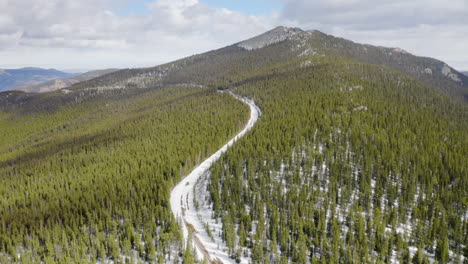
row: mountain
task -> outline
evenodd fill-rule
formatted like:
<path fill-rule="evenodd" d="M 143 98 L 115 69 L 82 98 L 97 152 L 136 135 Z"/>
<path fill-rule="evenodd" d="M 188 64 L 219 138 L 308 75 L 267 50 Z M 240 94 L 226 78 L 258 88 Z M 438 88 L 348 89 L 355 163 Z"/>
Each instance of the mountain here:
<path fill-rule="evenodd" d="M 387 48 L 355 43 L 351 41 L 327 35 L 318 31 L 306 31 L 296 28 L 279 27 L 261 35 L 225 48 L 194 56 L 160 66 L 142 69 L 128 69 L 116 72 L 83 84 L 83 86 L 103 86 L 116 88 L 158 86 L 174 83 L 194 83 L 227 85 L 226 76 L 235 74 L 244 78 L 257 75 L 259 69 L 282 70 L 294 67 L 310 67 L 323 61 L 346 60 L 385 66 L 401 72 L 449 95 L 464 101 L 468 100 L 468 78 L 443 62 L 430 58 L 415 56 L 399 48 Z M 285 64 L 289 64 L 285 69 Z"/>
<path fill-rule="evenodd" d="M 10 91 L 0 93 L 0 213 L 0 263 L 96 263 L 148 262 L 153 263 L 190 263 L 214 253 L 234 263 L 463 263 L 468 259 L 466 244 L 468 236 L 466 199 L 468 192 L 466 159 L 468 152 L 466 145 L 467 79 L 445 63 L 434 59 L 414 56 L 400 49 L 359 44 L 316 31 L 279 27 L 259 36 L 216 50 L 150 68 L 120 70 L 55 91 L 42 93 Z M 184 177 L 243 129 L 249 120 L 249 108 L 230 94 L 252 99 L 262 112 L 250 131 L 234 143 L 210 168 L 210 173 L 185 185 L 195 195 L 181 198 L 187 206 L 181 215 L 172 215 L 170 192 Z M 197 236 L 202 236 L 215 244 L 208 253 Z M 189 219 L 203 219 L 203 228 L 198 231 Z M 191 239 L 185 244 L 183 226 Z"/>
<path fill-rule="evenodd" d="M 466 76 L 468 76 L 468 71 L 462 71 L 461 73 L 465 75 Z"/>
<path fill-rule="evenodd" d="M 32 85 L 54 79 L 63 78 L 68 78 L 74 76 L 74 74 L 70 74 L 53 69 L 44 69 L 40 68 L 26 67 L 28 68 L 14 69 L 0 69 L 0 91 L 9 90 L 19 86 Z"/>
<path fill-rule="evenodd" d="M 303 31 L 297 28 L 292 29 L 290 28 L 279 27 L 261 35 L 237 44 L 238 46 L 248 50 L 252 50 L 260 48 L 284 41 L 289 41 L 291 49 L 300 57 L 307 57 L 311 55 L 325 56 L 342 57 L 366 63 L 382 65 L 395 69 L 438 89 L 440 89 L 452 95 L 457 96 L 464 97 L 468 96 L 468 78 L 445 63 L 431 58 L 419 57 L 411 54 L 399 48 L 388 48 L 356 43 L 342 38 L 337 38 L 318 31 Z"/>
<path fill-rule="evenodd" d="M 26 85 L 15 87 L 14 90 L 18 90 L 28 92 L 48 92 L 68 87 L 76 83 L 92 79 L 118 70 L 119 69 L 105 69 L 103 70 L 96 70 L 87 72 L 73 77 L 63 79 L 55 79 L 48 81 L 35 84 Z"/>

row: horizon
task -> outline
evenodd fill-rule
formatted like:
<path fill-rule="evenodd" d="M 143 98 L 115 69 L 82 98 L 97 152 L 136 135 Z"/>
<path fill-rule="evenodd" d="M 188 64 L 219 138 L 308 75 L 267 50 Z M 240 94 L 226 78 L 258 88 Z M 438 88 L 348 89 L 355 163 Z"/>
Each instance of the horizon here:
<path fill-rule="evenodd" d="M 224 47 L 263 33 L 277 26 L 296 27 L 306 30 L 317 30 L 334 36 L 369 45 L 401 48 L 417 56 L 434 58 L 445 62 L 459 71 L 468 71 L 468 37 L 464 33 L 468 24 L 468 2 L 461 0 L 455 0 L 447 7 L 442 0 L 430 1 L 416 0 L 409 3 L 403 0 L 385 1 L 380 5 L 364 0 L 316 0 L 312 1 L 296 0 L 260 0 L 249 2 L 244 0 L 233 3 L 226 0 L 103 0 L 97 1 L 85 0 L 78 3 L 71 0 L 58 0 L 54 2 L 26 0 L 6 0 L 1 6 L 6 12 L 0 16 L 0 55 L 3 59 L 0 68 L 4 69 L 30 67 L 51 68 L 61 70 L 77 69 L 132 68 L 151 67 L 193 55 Z"/>

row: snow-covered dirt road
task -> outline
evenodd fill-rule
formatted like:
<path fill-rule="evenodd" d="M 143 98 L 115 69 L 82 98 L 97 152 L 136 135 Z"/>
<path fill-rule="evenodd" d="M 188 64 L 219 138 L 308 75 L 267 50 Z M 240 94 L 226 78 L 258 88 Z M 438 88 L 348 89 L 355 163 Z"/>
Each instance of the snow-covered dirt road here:
<path fill-rule="evenodd" d="M 170 198 L 171 210 L 178 221 L 182 229 L 184 241 L 191 243 L 197 254 L 197 258 L 201 260 L 206 259 L 211 263 L 235 263 L 235 261 L 229 257 L 225 245 L 220 236 L 221 226 L 220 220 L 217 224 L 215 220 L 211 219 L 212 212 L 209 204 L 203 203 L 199 204 L 198 211 L 195 207 L 194 200 L 195 192 L 197 201 L 205 196 L 207 181 L 209 177 L 209 170 L 212 164 L 219 159 L 224 152 L 240 138 L 246 134 L 254 125 L 258 119 L 261 112 L 257 105 L 250 99 L 240 97 L 231 93 L 236 99 L 241 101 L 250 106 L 250 118 L 244 129 L 219 150 L 200 164 L 187 176 L 172 189 Z M 205 228 L 208 222 L 210 226 L 210 230 L 214 228 L 210 236 Z M 193 231 L 190 241 L 188 241 L 189 233 L 188 229 Z M 247 259 L 241 259 L 241 263 L 247 263 Z"/>

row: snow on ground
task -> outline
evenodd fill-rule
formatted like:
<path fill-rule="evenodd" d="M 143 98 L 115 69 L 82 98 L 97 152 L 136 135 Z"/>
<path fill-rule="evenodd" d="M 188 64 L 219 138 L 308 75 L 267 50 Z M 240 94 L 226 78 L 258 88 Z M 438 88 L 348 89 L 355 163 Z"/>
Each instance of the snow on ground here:
<path fill-rule="evenodd" d="M 262 48 L 273 44 L 278 43 L 291 38 L 299 34 L 303 34 L 305 32 L 300 29 L 296 28 L 281 27 L 277 27 L 277 28 L 255 37 L 241 42 L 236 45 L 247 50 L 254 50 Z"/>
<path fill-rule="evenodd" d="M 224 263 L 235 263 L 234 259 L 230 259 L 227 253 L 227 247 L 222 238 L 222 222 L 221 218 L 213 218 L 212 203 L 210 199 L 210 194 L 207 192 L 209 183 L 210 171 L 206 171 L 198 180 L 195 187 L 195 199 L 199 205 L 198 210 L 191 210 L 188 212 L 188 217 L 197 219 L 194 225 L 195 229 L 202 231 L 197 234 L 198 238 L 202 238 L 205 246 L 212 258 L 219 258 Z M 240 263 L 249 263 L 248 258 L 240 257 Z M 210 232 L 209 234 L 206 228 L 209 228 Z"/>
<path fill-rule="evenodd" d="M 188 229 L 194 230 L 190 241 L 197 252 L 197 258 L 201 260 L 206 258 L 212 261 L 218 260 L 224 263 L 235 263 L 224 250 L 225 246 L 218 234 L 221 229 L 221 224 L 215 227 L 216 232 L 212 232 L 215 237 L 215 241 L 212 240 L 205 229 L 205 221 L 211 219 L 212 211 L 209 207 L 205 207 L 201 210 L 197 211 L 194 205 L 194 194 L 195 186 L 200 177 L 208 173 L 211 165 L 219 159 L 223 153 L 239 139 L 243 136 L 253 127 L 261 113 L 260 109 L 255 105 L 254 101 L 249 99 L 240 97 L 231 93 L 237 99 L 250 106 L 250 118 L 244 129 L 219 150 L 200 164 L 186 177 L 173 188 L 170 196 L 171 210 L 178 221 L 182 229 L 183 239 L 187 242 L 189 235 Z M 207 190 L 199 187 L 198 191 L 205 191 Z M 241 261 L 247 263 L 246 259 Z"/>

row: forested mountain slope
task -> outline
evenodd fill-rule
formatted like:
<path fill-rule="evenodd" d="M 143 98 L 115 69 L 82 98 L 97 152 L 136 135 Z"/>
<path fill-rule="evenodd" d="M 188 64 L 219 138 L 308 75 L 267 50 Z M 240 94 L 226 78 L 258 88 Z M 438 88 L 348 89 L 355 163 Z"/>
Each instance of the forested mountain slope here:
<path fill-rule="evenodd" d="M 121 70 L 50 93 L 33 94 L 16 91 L 0 93 L 0 197 L 0 262 L 66 263 L 120 261 L 190 263 L 194 256 L 181 244 L 178 226 L 169 209 L 169 193 L 172 187 L 200 161 L 212 153 L 240 129 L 248 118 L 248 108 L 226 94 L 215 91 L 228 89 L 254 100 L 263 113 L 253 129 L 213 166 L 205 197 L 212 205 L 213 215 L 222 226 L 221 234 L 234 260 L 241 255 L 255 263 L 447 263 L 462 263 L 468 259 L 468 218 L 466 200 L 468 196 L 466 118 L 467 78 L 445 64 L 432 59 L 417 57 L 400 50 L 358 44 L 318 32 L 280 27 L 257 37 L 220 49 L 151 68 Z"/>
<path fill-rule="evenodd" d="M 146 260 L 153 262 L 175 257 L 181 250 L 178 228 L 169 208 L 169 195 L 171 187 L 198 162 L 224 144 L 248 119 L 248 108 L 230 96 L 205 88 L 181 86 L 173 86 L 159 89 L 132 89 L 101 92 L 90 91 L 77 94 L 57 92 L 30 96 L 21 92 L 3 92 L 2 97 L 16 98 L 0 112 L 0 231 L 0 263 L 20 262 L 25 263 L 76 263 L 102 261 Z"/>
<path fill-rule="evenodd" d="M 462 263 L 467 256 L 468 228 L 465 199 L 468 194 L 466 134 L 468 127 L 465 119 L 466 107 L 453 102 L 449 97 L 397 72 L 371 65 L 345 61 L 320 65 L 279 76 L 266 76 L 241 84 L 234 90 L 255 99 L 264 114 L 251 134 L 244 141 L 233 147 L 213 169 L 207 199 L 212 201 L 216 216 L 224 223 L 223 236 L 234 257 L 241 255 L 251 256 L 253 263 L 429 263 L 436 260 L 440 263 Z"/>

